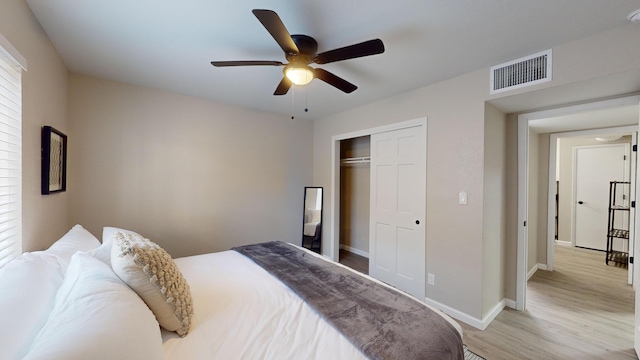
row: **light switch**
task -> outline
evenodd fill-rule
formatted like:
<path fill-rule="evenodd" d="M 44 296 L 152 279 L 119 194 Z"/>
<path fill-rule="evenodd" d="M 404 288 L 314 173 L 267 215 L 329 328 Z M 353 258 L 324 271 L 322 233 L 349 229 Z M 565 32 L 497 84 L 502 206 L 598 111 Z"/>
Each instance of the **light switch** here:
<path fill-rule="evenodd" d="M 464 191 L 460 191 L 459 194 L 459 204 L 464 205 L 468 204 L 467 203 L 467 193 Z"/>

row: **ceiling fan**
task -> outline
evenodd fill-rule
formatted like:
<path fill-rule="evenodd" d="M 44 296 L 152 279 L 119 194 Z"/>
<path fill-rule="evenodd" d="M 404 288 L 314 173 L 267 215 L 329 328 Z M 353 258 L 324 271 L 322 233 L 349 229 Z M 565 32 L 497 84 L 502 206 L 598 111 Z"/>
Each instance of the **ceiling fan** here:
<path fill-rule="evenodd" d="M 277 13 L 271 10 L 253 9 L 253 13 L 277 42 L 284 52 L 287 64 L 277 61 L 211 61 L 212 65 L 218 67 L 241 66 L 284 66 L 283 78 L 275 90 L 274 95 L 285 95 L 292 85 L 306 85 L 314 78 L 321 80 L 339 89 L 346 93 L 350 93 L 357 89 L 357 86 L 341 78 L 330 72 L 320 68 L 312 68 L 308 65 L 312 63 L 322 64 L 384 53 L 384 45 L 380 38 L 316 54 L 318 46 L 316 40 L 306 35 L 290 35 Z"/>

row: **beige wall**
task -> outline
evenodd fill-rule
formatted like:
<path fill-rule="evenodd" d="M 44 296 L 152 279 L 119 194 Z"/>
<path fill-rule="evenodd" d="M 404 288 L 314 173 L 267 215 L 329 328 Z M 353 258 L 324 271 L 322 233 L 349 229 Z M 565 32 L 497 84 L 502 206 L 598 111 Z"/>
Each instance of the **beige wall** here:
<path fill-rule="evenodd" d="M 540 147 L 538 134 L 530 130 L 528 139 L 529 153 L 529 160 L 528 179 L 529 183 L 528 194 L 528 209 L 527 211 L 529 215 L 527 221 L 528 254 L 527 261 L 527 274 L 537 265 L 538 249 L 537 243 L 539 234 L 538 230 L 539 222 L 545 222 L 544 218 L 540 219 L 537 217 L 539 205 L 538 200 L 540 191 L 539 186 L 539 178 L 538 174 L 539 166 L 539 149 Z"/>
<path fill-rule="evenodd" d="M 202 99 L 73 74 L 70 78 L 69 105 L 70 132 L 69 137 L 69 188 L 74 189 L 71 205 L 71 217 L 95 233 L 100 233 L 103 226 L 117 226 L 137 231 L 157 242 L 175 257 L 228 249 L 237 245 L 277 240 L 300 242 L 302 234 L 303 186 L 319 185 L 312 183 L 312 126 L 310 122 L 290 119 L 286 116 L 260 113 Z"/>
<path fill-rule="evenodd" d="M 333 136 L 427 116 L 427 157 L 426 270 L 436 276 L 436 286 L 427 286 L 426 297 L 479 318 L 482 311 L 482 260 L 483 242 L 482 211 L 483 205 L 484 117 L 485 107 L 483 96 L 488 90 L 489 75 L 487 71 L 479 71 L 441 83 L 387 99 L 314 122 L 314 181 L 325 187 L 329 195 L 331 191 L 331 140 Z M 458 205 L 458 194 L 462 189 L 468 193 L 468 205 Z M 330 234 L 330 224 L 325 221 L 324 234 Z M 327 209 L 331 208 L 331 196 L 327 196 Z M 330 236 L 326 236 L 323 241 L 330 241 Z"/>
<path fill-rule="evenodd" d="M 537 264 L 547 264 L 547 228 L 548 198 L 549 134 L 540 134 L 530 129 L 529 134 L 529 180 L 528 223 L 527 227 L 528 231 L 528 248 L 527 273 L 531 272 Z"/>
<path fill-rule="evenodd" d="M 506 116 L 500 111 L 489 104 L 485 104 L 484 153 L 484 191 L 483 226 L 483 266 L 482 281 L 483 285 L 482 314 L 486 314 L 491 311 L 493 307 L 504 299 L 504 288 L 502 282 L 493 279 L 504 279 L 505 265 L 504 261 L 506 242 L 506 186 L 507 154 L 506 150 L 507 132 Z"/>
<path fill-rule="evenodd" d="M 507 115 L 506 132 L 507 139 L 506 142 L 507 153 L 506 164 L 506 212 L 505 221 L 506 235 L 505 244 L 504 263 L 505 270 L 503 280 L 505 298 L 515 300 L 516 295 L 517 269 L 517 261 L 518 229 L 521 225 L 518 216 L 518 115 L 513 114 Z"/>
<path fill-rule="evenodd" d="M 41 126 L 49 125 L 65 133 L 69 132 L 67 109 L 67 70 L 57 52 L 23 0 L 2 0 L 0 14 L 0 32 L 28 62 L 28 71 L 23 73 L 22 81 L 23 111 L 22 117 L 23 167 L 23 211 L 23 251 L 30 251 L 44 249 L 66 232 L 72 225 L 69 214 L 69 199 L 73 192 L 72 188 L 65 193 L 54 194 L 45 196 L 41 195 L 41 152 Z"/>
<path fill-rule="evenodd" d="M 538 137 L 539 148 L 538 149 L 538 167 L 537 171 L 538 179 L 538 198 L 533 200 L 537 202 L 537 217 L 538 221 L 537 238 L 534 239 L 534 243 L 537 247 L 536 252 L 536 257 L 533 261 L 539 264 L 547 264 L 547 249 L 548 217 L 549 169 L 549 144 L 550 138 L 549 134 L 540 134 Z M 528 266 L 532 266 L 530 262 Z"/>

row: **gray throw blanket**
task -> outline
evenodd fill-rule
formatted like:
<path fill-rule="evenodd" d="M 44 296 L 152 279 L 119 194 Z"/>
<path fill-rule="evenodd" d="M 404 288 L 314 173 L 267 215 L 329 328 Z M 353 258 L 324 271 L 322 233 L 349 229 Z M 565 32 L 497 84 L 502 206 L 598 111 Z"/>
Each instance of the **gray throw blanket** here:
<path fill-rule="evenodd" d="M 259 244 L 237 247 L 232 249 L 251 259 L 294 291 L 324 319 L 340 332 L 355 346 L 371 359 L 464 359 L 462 339 L 454 327 L 437 313 L 415 300 L 327 261 L 318 258 L 283 242 L 268 242 Z"/>

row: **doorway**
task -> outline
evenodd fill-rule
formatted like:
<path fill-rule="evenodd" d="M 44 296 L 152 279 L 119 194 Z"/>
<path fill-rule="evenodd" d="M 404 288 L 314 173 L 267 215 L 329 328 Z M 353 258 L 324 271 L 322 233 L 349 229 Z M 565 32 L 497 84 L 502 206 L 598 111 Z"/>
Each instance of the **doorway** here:
<path fill-rule="evenodd" d="M 548 193 L 548 205 L 546 246 L 547 250 L 546 259 L 546 270 L 554 270 L 555 245 L 578 246 L 603 250 L 606 246 L 607 227 L 603 225 L 593 232 L 599 233 L 600 245 L 589 245 L 585 246 L 575 238 L 587 235 L 577 233 L 585 228 L 576 231 L 576 212 L 593 209 L 585 208 L 578 202 L 586 200 L 577 198 L 577 188 L 574 181 L 576 171 L 575 150 L 580 149 L 587 149 L 602 143 L 595 139 L 609 139 L 609 145 L 622 146 L 626 148 L 617 156 L 628 157 L 622 169 L 618 169 L 623 179 L 631 180 L 634 184 L 622 191 L 627 199 L 635 198 L 635 176 L 630 175 L 636 173 L 636 153 L 630 151 L 630 145 L 636 143 L 638 126 L 625 126 L 610 128 L 567 132 L 550 134 L 549 149 L 549 184 L 556 183 L 560 179 L 564 178 L 560 186 L 552 188 Z M 609 179 L 598 185 L 598 189 L 605 188 L 606 190 L 597 190 L 601 196 L 599 202 L 608 203 L 608 185 Z M 558 222 L 558 228 L 554 229 L 554 205 L 551 201 L 555 198 L 559 198 L 557 215 L 562 220 Z M 633 264 L 627 264 L 628 274 L 628 283 L 632 284 L 633 272 Z M 633 253 L 633 237 L 630 237 L 625 246 L 628 253 Z M 635 222 L 631 221 L 625 227 L 633 235 Z M 599 224 L 606 224 L 606 219 L 602 220 Z M 633 209 L 629 215 L 633 219 Z M 599 174 L 599 168 L 595 174 Z M 593 177 L 589 174 L 585 177 Z"/>
<path fill-rule="evenodd" d="M 369 219 L 370 197 L 370 135 L 340 140 L 340 187 L 339 258 L 340 263 L 364 274 L 369 274 Z"/>
<path fill-rule="evenodd" d="M 529 165 L 529 145 L 531 132 L 569 134 L 573 131 L 581 131 L 590 132 L 594 134 L 616 131 L 602 128 L 609 126 L 619 126 L 632 125 L 631 131 L 637 131 L 638 115 L 638 104 L 640 96 L 627 97 L 523 114 L 518 116 L 518 178 L 526 181 L 518 181 L 518 242 L 517 259 L 516 310 L 526 310 L 526 286 L 530 267 L 527 260 L 530 246 L 534 243 L 529 241 L 529 225 L 537 220 L 544 225 L 548 225 L 545 231 L 542 225 L 538 238 L 545 239 L 544 234 L 546 230 L 546 246 L 539 246 L 542 252 L 546 252 L 546 270 L 553 270 L 553 259 L 555 240 L 555 223 L 553 206 L 555 206 L 555 161 L 550 161 L 548 169 L 549 175 L 549 182 L 547 186 L 541 180 L 539 189 L 529 192 L 530 170 Z M 542 207 L 546 212 L 546 216 L 541 216 L 538 212 L 529 214 L 529 207 L 532 200 L 544 199 L 544 193 L 548 194 L 546 204 Z M 603 117 L 603 114 L 614 109 L 626 110 L 631 115 L 623 118 Z M 556 155 L 555 139 L 552 134 L 549 144 L 549 152 L 546 158 L 555 159 Z M 599 130 L 582 130 L 599 128 Z M 631 238 L 630 245 L 634 243 Z"/>
<path fill-rule="evenodd" d="M 518 177 L 525 180 L 518 182 L 518 240 L 516 299 L 516 310 L 526 310 L 527 272 L 527 251 L 529 244 L 527 222 L 529 216 L 528 207 L 531 199 L 529 189 L 529 142 L 530 131 L 537 120 L 547 124 L 558 124 L 558 119 L 564 116 L 573 117 L 573 121 L 567 122 L 574 127 L 554 128 L 556 133 L 566 131 L 586 129 L 595 129 L 608 126 L 629 126 L 633 134 L 633 144 L 637 143 L 637 137 L 640 96 L 631 96 L 621 98 L 524 114 L 518 116 Z M 599 127 L 592 121 L 575 121 L 590 112 L 599 114 L 616 109 L 628 110 L 628 117 L 622 119 L 611 116 L 601 119 Z M 638 250 L 634 248 L 635 236 L 635 224 L 640 218 L 632 206 L 629 236 L 629 252 L 636 258 Z M 554 231 L 553 226 L 547 226 L 547 267 L 553 271 L 553 259 Z M 636 183 L 636 152 L 632 152 L 631 168 L 631 198 L 635 199 Z M 555 189 L 554 177 L 556 169 L 550 160 L 548 189 Z M 548 159 L 555 159 L 555 141 L 551 140 Z M 549 204 L 553 203 L 555 195 L 554 191 L 545 190 Z M 635 339 L 634 344 L 640 344 L 640 331 L 635 325 Z M 548 213 L 549 221 L 544 225 L 554 223 L 552 212 Z M 533 220 L 540 216 L 537 214 L 531 214 Z M 588 131 L 602 133 L 602 130 L 583 130 Z M 629 278 L 633 275 L 633 271 L 628 271 Z M 640 321 L 636 318 L 636 325 Z M 636 316 L 640 315 L 636 310 Z"/>
<path fill-rule="evenodd" d="M 345 251 L 369 259 L 369 218 L 370 196 L 370 135 L 340 140 L 340 221 L 339 225 L 340 233 L 339 245 L 341 252 Z"/>

